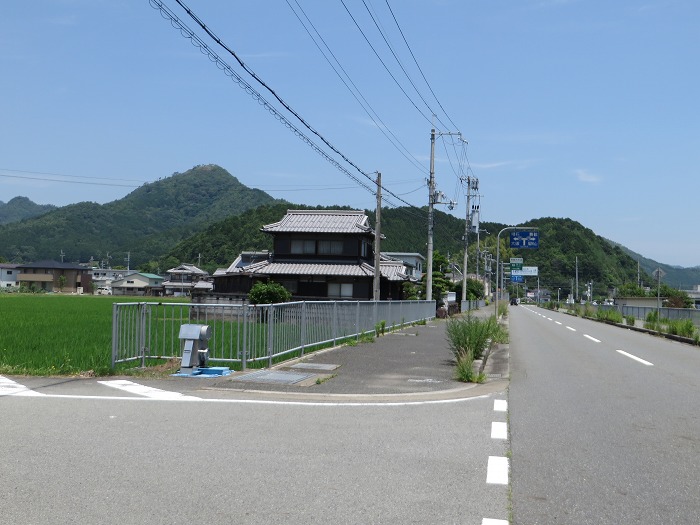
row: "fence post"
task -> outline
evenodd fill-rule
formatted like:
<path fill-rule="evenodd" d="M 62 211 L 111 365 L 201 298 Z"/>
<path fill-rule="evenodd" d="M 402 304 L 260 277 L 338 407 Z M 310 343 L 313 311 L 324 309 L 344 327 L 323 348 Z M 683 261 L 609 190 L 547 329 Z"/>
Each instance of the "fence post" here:
<path fill-rule="evenodd" d="M 268 351 L 268 368 L 272 367 L 273 340 L 274 318 L 274 308 L 271 303 L 268 307 L 268 339 L 267 343 Z"/>
<path fill-rule="evenodd" d="M 357 339 L 359 342 L 360 336 L 360 334 L 362 330 L 360 326 L 360 300 L 355 303 L 357 304 L 356 313 L 356 325 Z"/>
<path fill-rule="evenodd" d="M 302 301 L 301 324 L 301 339 L 300 343 L 301 347 L 301 356 L 304 356 L 304 349 L 305 349 L 307 333 L 306 334 L 307 322 L 307 314 L 306 301 Z"/>
<path fill-rule="evenodd" d="M 145 366 L 145 360 L 146 350 L 145 346 L 146 334 L 146 323 L 147 303 L 140 303 L 139 328 L 139 345 L 141 356 L 141 367 L 144 368 Z"/>
<path fill-rule="evenodd" d="M 336 340 L 337 338 L 337 301 L 333 301 L 332 316 L 332 330 L 333 346 L 336 346 L 337 342 Z"/>
<path fill-rule="evenodd" d="M 243 351 L 239 350 L 241 359 L 241 364 L 242 370 L 246 370 L 247 366 L 247 351 L 248 313 L 249 305 L 244 303 L 243 308 L 243 339 L 242 350 Z"/>
<path fill-rule="evenodd" d="M 119 338 L 118 336 L 119 332 L 118 327 L 119 317 L 119 313 L 118 304 L 114 302 L 113 306 L 112 323 L 112 351 L 111 368 L 114 369 L 118 353 L 119 343 Z"/>

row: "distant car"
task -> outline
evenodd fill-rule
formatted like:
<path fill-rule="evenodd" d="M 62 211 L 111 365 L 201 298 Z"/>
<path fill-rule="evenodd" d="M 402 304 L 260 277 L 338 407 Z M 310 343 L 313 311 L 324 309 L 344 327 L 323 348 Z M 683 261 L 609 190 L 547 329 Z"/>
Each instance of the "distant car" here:
<path fill-rule="evenodd" d="M 510 301 L 510 305 L 518 305 L 518 299 L 516 298 L 511 298 Z"/>

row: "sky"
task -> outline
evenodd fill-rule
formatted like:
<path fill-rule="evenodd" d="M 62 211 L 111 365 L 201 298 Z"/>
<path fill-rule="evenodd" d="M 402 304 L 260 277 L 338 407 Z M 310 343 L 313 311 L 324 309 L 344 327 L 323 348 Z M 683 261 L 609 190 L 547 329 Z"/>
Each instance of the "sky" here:
<path fill-rule="evenodd" d="M 187 0 L 186 5 L 229 50 L 210 38 L 175 0 L 161 1 L 220 58 L 218 64 L 191 43 L 153 6 L 161 0 L 38 0 L 3 2 L 0 33 L 0 202 L 24 195 L 39 204 L 65 205 L 85 201 L 105 203 L 122 198 L 139 186 L 203 164 L 219 164 L 244 184 L 297 204 L 344 205 L 373 210 L 376 200 L 371 191 L 376 171 L 381 172 L 385 206 L 427 206 L 431 128 L 436 130 L 434 165 L 436 187 L 455 208 L 440 203 L 436 208 L 466 218 L 464 178 L 478 178 L 481 220 L 516 225 L 540 217 L 572 218 L 598 234 L 659 262 L 687 267 L 700 265 L 700 248 L 695 238 L 700 192 L 700 31 L 700 2 L 693 0 L 395 0 Z M 284 117 L 316 145 L 316 150 L 279 120 Z M 282 106 L 268 89 L 275 92 L 313 131 Z M 272 115 L 253 90 L 278 112 Z M 244 90 L 236 78 L 252 87 Z"/>

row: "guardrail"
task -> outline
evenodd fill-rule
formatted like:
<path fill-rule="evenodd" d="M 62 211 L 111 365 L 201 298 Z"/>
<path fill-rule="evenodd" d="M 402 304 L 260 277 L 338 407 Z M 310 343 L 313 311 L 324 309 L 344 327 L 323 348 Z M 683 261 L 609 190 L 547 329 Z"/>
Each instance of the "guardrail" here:
<path fill-rule="evenodd" d="M 145 367 L 148 361 L 181 357 L 179 329 L 182 324 L 205 324 L 211 327 L 211 338 L 209 342 L 209 361 L 234 364 L 246 369 L 249 363 L 265 362 L 269 368 L 276 359 L 301 355 L 311 347 L 329 344 L 335 345 L 340 339 L 359 338 L 362 334 L 374 331 L 382 321 L 387 328 L 434 318 L 436 311 L 435 301 L 350 301 L 332 302 L 328 301 L 302 302 L 263 305 L 203 304 L 146 302 L 128 303 L 114 303 L 113 310 L 112 368 L 118 363 L 133 362 Z"/>

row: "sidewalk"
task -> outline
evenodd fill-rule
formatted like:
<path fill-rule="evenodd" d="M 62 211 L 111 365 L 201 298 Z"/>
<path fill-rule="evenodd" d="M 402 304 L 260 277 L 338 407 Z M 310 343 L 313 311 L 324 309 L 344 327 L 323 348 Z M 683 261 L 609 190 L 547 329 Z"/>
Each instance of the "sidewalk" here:
<path fill-rule="evenodd" d="M 492 351 L 484 371 L 489 378 L 486 384 L 479 385 L 460 382 L 454 379 L 455 370 L 454 357 L 450 349 L 446 333 L 447 320 L 435 319 L 426 324 L 413 326 L 381 336 L 369 343 L 359 343 L 355 346 L 342 346 L 310 354 L 303 358 L 278 365 L 271 371 L 259 372 L 250 370 L 238 373 L 216 381 L 213 387 L 238 390 L 355 396 L 386 396 L 432 394 L 464 396 L 466 390 L 474 390 L 473 395 L 484 390 L 489 383 L 500 382 L 508 378 L 508 354 L 507 345 L 501 345 Z M 493 314 L 491 308 L 472 310 L 472 315 L 485 318 Z M 301 377 L 309 376 L 291 384 L 274 380 L 287 377 Z M 247 381 L 243 374 L 255 374 Z"/>

